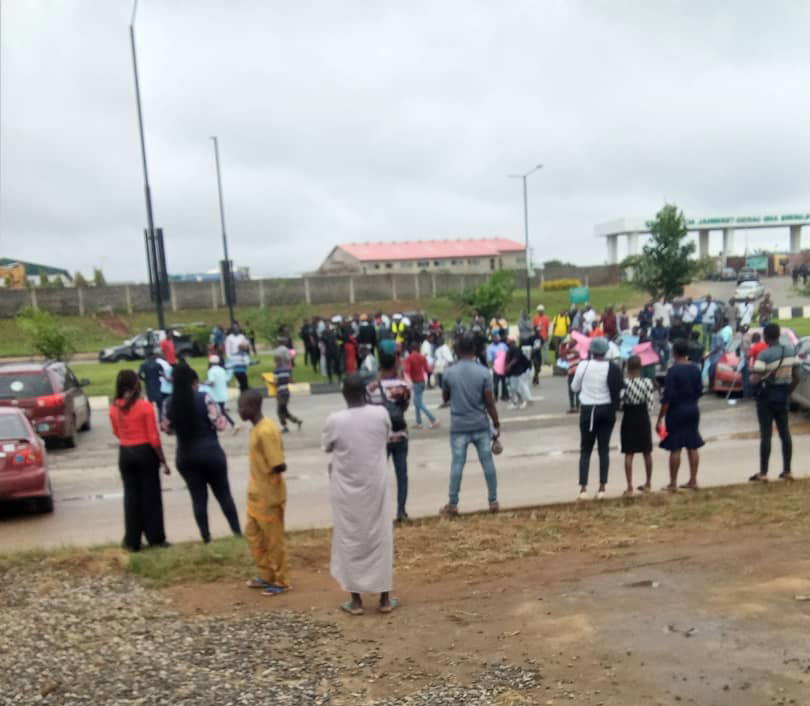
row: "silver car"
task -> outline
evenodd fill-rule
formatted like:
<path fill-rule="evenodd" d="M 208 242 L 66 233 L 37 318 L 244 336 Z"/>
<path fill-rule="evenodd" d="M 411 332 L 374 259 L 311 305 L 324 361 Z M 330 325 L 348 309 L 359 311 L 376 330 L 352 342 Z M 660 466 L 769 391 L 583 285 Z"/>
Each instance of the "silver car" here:
<path fill-rule="evenodd" d="M 764 296 L 765 288 L 759 281 L 743 281 L 736 289 L 734 296 L 735 299 L 740 300 L 755 300 Z"/>
<path fill-rule="evenodd" d="M 794 392 L 791 400 L 805 410 L 810 410 L 810 336 L 802 337 L 796 347 L 797 354 L 801 362 L 800 367 L 800 371 L 801 377 L 799 385 Z"/>

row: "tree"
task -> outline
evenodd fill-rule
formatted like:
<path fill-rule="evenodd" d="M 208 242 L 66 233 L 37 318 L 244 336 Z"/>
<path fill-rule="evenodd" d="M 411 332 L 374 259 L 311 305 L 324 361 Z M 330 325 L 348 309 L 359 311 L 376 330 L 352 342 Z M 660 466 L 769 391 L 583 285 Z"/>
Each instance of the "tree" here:
<path fill-rule="evenodd" d="M 465 309 L 468 314 L 478 311 L 485 320 L 504 315 L 507 307 L 511 300 L 515 285 L 513 273 L 507 269 L 493 273 L 488 280 L 477 287 L 467 289 L 462 292 L 456 294 L 453 298 Z"/>
<path fill-rule="evenodd" d="M 103 271 L 99 268 L 94 268 L 93 275 L 93 279 L 94 285 L 98 287 L 102 287 L 106 286 L 106 280 L 104 276 Z"/>
<path fill-rule="evenodd" d="M 692 281 L 699 264 L 689 258 L 695 251 L 695 242 L 686 242 L 687 228 L 683 213 L 673 204 L 666 204 L 657 214 L 650 229 L 652 236 L 644 246 L 640 255 L 626 258 L 622 265 L 626 268 L 632 268 L 632 284 L 637 288 L 648 293 L 655 299 L 662 297 L 671 299 L 682 294 L 684 286 Z"/>
<path fill-rule="evenodd" d="M 88 282 L 81 272 L 76 272 L 74 279 L 74 283 L 75 287 L 79 288 L 88 286 Z"/>
<path fill-rule="evenodd" d="M 67 361 L 75 350 L 75 331 L 71 328 L 64 325 L 54 316 L 48 312 L 27 307 L 18 314 L 17 321 L 20 328 L 28 340 L 34 353 L 44 356 L 45 359 Z"/>

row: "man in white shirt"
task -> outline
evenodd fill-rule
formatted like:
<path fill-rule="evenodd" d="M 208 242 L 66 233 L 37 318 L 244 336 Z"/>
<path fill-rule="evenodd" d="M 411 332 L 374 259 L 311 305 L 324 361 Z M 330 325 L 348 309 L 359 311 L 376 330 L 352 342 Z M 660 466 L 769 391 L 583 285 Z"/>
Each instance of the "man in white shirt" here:
<path fill-rule="evenodd" d="M 717 306 L 711 295 L 707 295 L 704 302 L 699 305 L 699 313 L 700 319 L 703 329 L 703 344 L 708 349 L 715 324 Z"/>
<path fill-rule="evenodd" d="M 682 322 L 690 331 L 697 316 L 697 307 L 691 298 L 687 298 L 682 308 L 681 316 Z"/>
<path fill-rule="evenodd" d="M 740 327 L 744 326 L 749 327 L 752 321 L 754 313 L 754 307 L 752 301 L 747 299 L 737 303 L 738 322 Z"/>
<path fill-rule="evenodd" d="M 663 326 L 669 328 L 671 324 L 671 319 L 673 312 L 673 305 L 662 296 L 660 300 L 654 303 L 654 322 L 662 318 Z"/>
<path fill-rule="evenodd" d="M 230 332 L 225 340 L 225 348 L 226 358 L 230 358 L 239 354 L 241 344 L 250 344 L 247 338 L 242 332 L 241 328 L 238 323 L 234 323 L 231 328 Z"/>
<path fill-rule="evenodd" d="M 590 305 L 587 305 L 582 315 L 582 323 L 583 333 L 589 336 L 597 319 L 597 314 Z"/>

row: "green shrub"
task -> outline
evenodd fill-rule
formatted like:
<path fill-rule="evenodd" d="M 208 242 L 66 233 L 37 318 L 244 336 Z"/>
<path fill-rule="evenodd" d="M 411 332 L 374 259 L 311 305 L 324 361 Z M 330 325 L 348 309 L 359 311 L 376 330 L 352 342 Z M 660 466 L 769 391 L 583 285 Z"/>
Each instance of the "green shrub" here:
<path fill-rule="evenodd" d="M 28 307 L 20 312 L 17 317 L 17 323 L 30 344 L 32 353 L 41 355 L 47 359 L 65 361 L 69 359 L 76 349 L 76 333 L 74 329 L 61 323 L 59 319 L 48 312 Z"/>
<path fill-rule="evenodd" d="M 294 339 L 297 331 L 304 319 L 308 318 L 312 315 L 306 304 L 300 304 L 294 307 L 254 309 L 246 312 L 243 316 L 245 328 L 254 330 L 258 339 L 262 339 L 274 345 L 282 328 L 286 328 L 290 336 Z"/>
<path fill-rule="evenodd" d="M 477 287 L 467 289 L 450 297 L 458 303 L 470 314 L 478 311 L 486 321 L 494 317 L 505 315 L 507 307 L 511 302 L 512 296 L 515 286 L 513 272 L 506 270 L 502 270 L 492 274 L 488 280 Z"/>

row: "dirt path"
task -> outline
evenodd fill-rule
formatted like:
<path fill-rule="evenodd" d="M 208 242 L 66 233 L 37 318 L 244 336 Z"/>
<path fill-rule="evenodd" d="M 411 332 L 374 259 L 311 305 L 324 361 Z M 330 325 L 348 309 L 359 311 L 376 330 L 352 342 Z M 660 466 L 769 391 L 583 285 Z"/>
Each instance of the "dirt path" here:
<path fill-rule="evenodd" d="M 166 589 L 176 608 L 188 614 L 240 614 L 288 609 L 340 625 L 342 638 L 322 647 L 353 659 L 357 670 L 344 678 L 363 699 L 404 696 L 435 682 L 467 683 L 483 670 L 502 664 L 536 667 L 542 677 L 537 687 L 503 693 L 501 704 L 710 704 L 742 706 L 807 703 L 810 687 L 810 604 L 794 597 L 810 593 L 810 550 L 804 537 L 796 537 L 787 526 L 765 531 L 663 531 L 658 542 L 641 546 L 523 558 L 500 564 L 486 576 L 460 574 L 427 581 L 410 571 L 397 585 L 404 606 L 392 616 L 384 617 L 371 610 L 361 618 L 349 618 L 333 610 L 343 598 L 326 571 L 327 557 L 319 551 L 295 571 L 295 590 L 286 596 L 269 599 L 241 587 L 241 580 Z"/>

